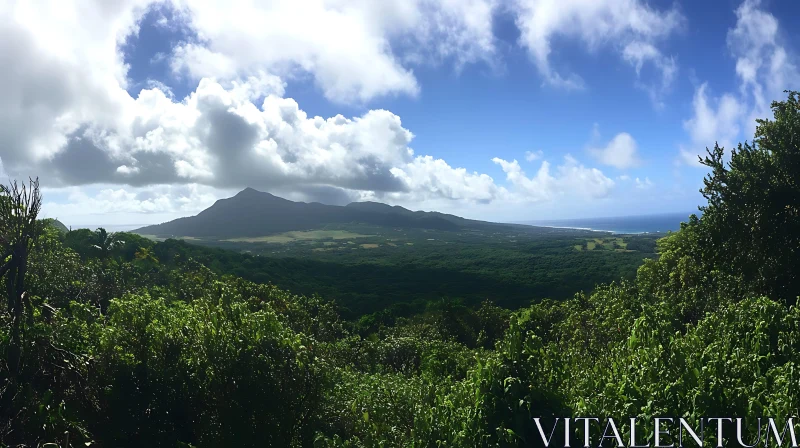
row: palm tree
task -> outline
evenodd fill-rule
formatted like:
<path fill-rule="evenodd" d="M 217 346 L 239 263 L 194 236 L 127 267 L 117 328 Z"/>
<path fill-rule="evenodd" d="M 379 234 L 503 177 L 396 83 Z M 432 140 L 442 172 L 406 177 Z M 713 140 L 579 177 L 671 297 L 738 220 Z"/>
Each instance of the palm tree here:
<path fill-rule="evenodd" d="M 98 228 L 95 232 L 98 243 L 91 246 L 101 252 L 101 258 L 106 259 L 108 258 L 113 250 L 123 244 L 124 244 L 124 241 L 120 239 L 118 234 L 116 232 L 112 233 L 108 233 L 104 228 Z"/>
<path fill-rule="evenodd" d="M 42 200 L 38 179 L 30 179 L 27 186 L 13 181 L 6 185 L 0 185 L 0 264 L 0 280 L 4 275 L 7 293 L 8 309 L 11 319 L 11 325 L 6 353 L 5 362 L 11 379 L 0 393 L 0 401 L 6 402 L 7 397 L 15 397 L 18 385 L 25 384 L 25 380 L 21 375 L 21 335 L 23 314 L 33 326 L 33 310 L 27 296 L 25 281 L 29 251 L 36 239 L 39 229 L 37 217 L 41 207 Z M 8 418 L 9 414 L 0 410 L 0 418 Z"/>

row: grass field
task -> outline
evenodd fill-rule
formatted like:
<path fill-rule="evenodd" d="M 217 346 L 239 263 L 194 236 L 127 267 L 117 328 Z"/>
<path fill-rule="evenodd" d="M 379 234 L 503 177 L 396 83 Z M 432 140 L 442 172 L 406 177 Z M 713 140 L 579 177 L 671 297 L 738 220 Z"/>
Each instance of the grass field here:
<path fill-rule="evenodd" d="M 311 231 L 292 231 L 274 235 L 255 237 L 245 237 L 222 240 L 229 242 L 258 243 L 288 243 L 298 241 L 303 241 L 324 240 L 328 239 L 339 240 L 370 237 L 374 235 L 369 235 L 361 234 L 344 230 L 313 230 Z"/>
<path fill-rule="evenodd" d="M 141 236 L 148 239 L 159 242 L 165 241 L 168 238 L 159 236 L 142 234 Z M 185 240 L 188 242 L 199 242 L 203 239 L 189 236 L 184 236 L 182 237 L 173 237 L 174 239 L 178 239 Z"/>
<path fill-rule="evenodd" d="M 617 237 L 611 237 L 609 238 L 599 238 L 587 239 L 584 245 L 573 245 L 574 249 L 579 251 L 586 250 L 604 250 L 627 251 L 627 243 L 623 238 Z"/>

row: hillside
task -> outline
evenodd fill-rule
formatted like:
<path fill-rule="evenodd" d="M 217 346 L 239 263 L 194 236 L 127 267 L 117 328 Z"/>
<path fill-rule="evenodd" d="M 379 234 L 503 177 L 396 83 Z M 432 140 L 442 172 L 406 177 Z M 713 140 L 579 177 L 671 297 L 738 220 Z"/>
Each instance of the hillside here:
<path fill-rule="evenodd" d="M 314 229 L 325 225 L 353 223 L 375 225 L 385 227 L 410 228 L 438 230 L 457 230 L 463 228 L 512 227 L 507 225 L 465 219 L 457 216 L 433 212 L 411 211 L 401 207 L 372 202 L 351 203 L 346 206 L 337 206 L 314 203 L 295 202 L 247 187 L 231 198 L 218 200 L 215 204 L 195 216 L 182 218 L 156 225 L 148 226 L 135 230 L 139 234 L 163 236 L 214 237 L 220 238 L 261 236 L 288 231 Z"/>

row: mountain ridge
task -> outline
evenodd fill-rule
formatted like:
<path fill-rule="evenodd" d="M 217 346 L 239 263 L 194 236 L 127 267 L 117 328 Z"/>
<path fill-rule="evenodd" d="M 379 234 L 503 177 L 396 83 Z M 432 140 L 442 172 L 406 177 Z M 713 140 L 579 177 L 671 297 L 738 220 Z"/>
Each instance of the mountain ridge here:
<path fill-rule="evenodd" d="M 372 201 L 353 202 L 344 206 L 328 205 L 315 202 L 296 202 L 248 187 L 231 197 L 217 200 L 213 205 L 193 216 L 185 217 L 159 224 L 147 226 L 134 230 L 135 233 L 162 236 L 207 237 L 225 238 L 240 237 L 254 237 L 290 231 L 311 230 L 325 225 L 355 223 L 389 227 L 412 228 L 453 231 L 465 228 L 510 227 L 503 224 L 472 220 L 438 212 L 412 211 L 405 208 Z"/>

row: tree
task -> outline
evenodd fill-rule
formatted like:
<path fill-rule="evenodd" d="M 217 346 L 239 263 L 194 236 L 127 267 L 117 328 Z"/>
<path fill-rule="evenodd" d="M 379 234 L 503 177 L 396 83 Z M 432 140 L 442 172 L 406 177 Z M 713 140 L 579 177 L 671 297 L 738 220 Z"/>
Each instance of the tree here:
<path fill-rule="evenodd" d="M 99 251 L 102 259 L 107 259 L 113 250 L 124 244 L 117 233 L 109 233 L 103 228 L 99 228 L 95 231 L 95 235 L 97 243 L 92 245 L 92 247 Z"/>
<path fill-rule="evenodd" d="M 141 267 L 146 270 L 150 270 L 160 263 L 155 255 L 151 247 L 141 247 L 135 252 L 134 259 L 135 264 Z"/>
<path fill-rule="evenodd" d="M 29 251 L 40 228 L 37 218 L 42 202 L 38 180 L 29 179 L 28 185 L 12 182 L 7 185 L 0 185 L 0 247 L 3 263 L 0 269 L 0 276 L 5 278 L 8 308 L 11 318 L 10 342 L 6 355 L 9 377 L 0 397 L 1 409 L 10 409 L 10 401 L 14 399 L 18 387 L 23 380 L 20 375 L 21 338 L 23 316 L 26 309 L 28 321 L 33 319 L 33 311 L 26 295 L 25 280 Z"/>
<path fill-rule="evenodd" d="M 774 119 L 759 119 L 752 143 L 744 142 L 732 151 L 729 163 L 724 162 L 724 149 L 716 145 L 701 162 L 711 169 L 701 191 L 709 204 L 701 208 L 703 215 L 697 254 L 707 267 L 741 278 L 744 283 L 751 286 L 751 294 L 762 294 L 791 304 L 795 303 L 800 292 L 796 268 L 800 262 L 800 145 L 800 92 L 788 91 L 788 100 L 772 103 Z"/>

